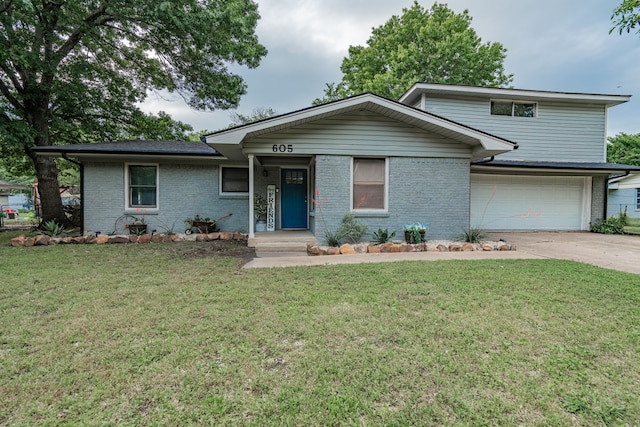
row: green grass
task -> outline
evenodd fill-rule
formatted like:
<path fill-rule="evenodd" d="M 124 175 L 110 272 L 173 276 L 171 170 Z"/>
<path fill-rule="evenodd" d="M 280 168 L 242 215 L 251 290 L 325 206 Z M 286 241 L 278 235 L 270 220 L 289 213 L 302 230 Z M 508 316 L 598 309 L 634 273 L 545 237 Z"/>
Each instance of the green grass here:
<path fill-rule="evenodd" d="M 88 245 L 23 248 L 0 247 L 0 424 L 13 425 L 368 425 L 639 425 L 640 419 L 640 277 L 572 262 L 548 260 L 511 260 L 412 262 L 241 271 L 234 256 L 208 256 L 206 243 L 92 246 Z"/>
<path fill-rule="evenodd" d="M 624 227 L 624 231 L 628 233 L 640 233 L 640 218 L 627 218 L 626 222 L 627 222 L 626 226 Z"/>

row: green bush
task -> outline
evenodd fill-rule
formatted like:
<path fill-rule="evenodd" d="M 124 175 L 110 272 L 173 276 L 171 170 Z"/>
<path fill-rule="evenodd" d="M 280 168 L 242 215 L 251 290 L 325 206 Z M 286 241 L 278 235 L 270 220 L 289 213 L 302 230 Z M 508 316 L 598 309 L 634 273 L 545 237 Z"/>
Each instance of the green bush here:
<path fill-rule="evenodd" d="M 344 215 L 341 225 L 338 228 L 336 233 L 340 238 L 340 240 L 345 240 L 350 243 L 358 243 L 361 239 L 368 231 L 368 226 L 355 218 L 355 214 L 353 212 L 349 212 Z"/>
<path fill-rule="evenodd" d="M 624 234 L 624 227 L 626 224 L 626 216 L 621 215 L 618 217 L 612 217 L 607 219 L 603 221 L 599 221 L 591 224 L 590 231 L 592 232 L 604 234 Z"/>

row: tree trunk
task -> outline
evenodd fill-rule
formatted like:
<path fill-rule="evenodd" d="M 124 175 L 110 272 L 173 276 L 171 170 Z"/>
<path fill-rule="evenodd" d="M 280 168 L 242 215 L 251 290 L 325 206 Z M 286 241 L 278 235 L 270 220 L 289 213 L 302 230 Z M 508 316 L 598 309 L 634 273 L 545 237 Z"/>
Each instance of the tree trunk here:
<path fill-rule="evenodd" d="M 59 224 L 66 224 L 67 220 L 63 210 L 57 174 L 57 168 L 53 158 L 37 155 L 34 159 L 38 183 L 38 190 L 40 198 L 41 210 L 41 216 L 43 221 L 53 220 Z"/>

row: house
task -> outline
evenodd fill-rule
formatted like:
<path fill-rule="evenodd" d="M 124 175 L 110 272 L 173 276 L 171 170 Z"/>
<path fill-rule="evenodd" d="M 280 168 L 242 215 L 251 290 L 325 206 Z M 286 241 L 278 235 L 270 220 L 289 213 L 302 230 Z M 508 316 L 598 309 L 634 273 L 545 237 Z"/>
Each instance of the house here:
<path fill-rule="evenodd" d="M 345 213 L 352 212 L 373 231 L 380 228 L 399 231 L 405 223 L 428 222 L 430 239 L 450 239 L 475 226 L 488 230 L 583 230 L 606 214 L 607 178 L 640 168 L 606 163 L 606 121 L 608 108 L 630 100 L 629 96 L 568 93 L 417 83 L 398 102 L 367 93 L 205 135 L 203 142 L 159 141 L 134 141 L 35 148 L 37 153 L 75 158 L 82 166 L 82 192 L 85 231 L 111 232 L 117 219 L 124 214 L 143 214 L 153 230 L 169 227 L 197 214 L 214 218 L 232 214 L 218 225 L 225 230 L 243 230 L 255 237 L 254 194 L 262 194 L 268 201 L 267 226 L 269 230 L 309 230 L 321 241 L 324 231 L 335 231 Z"/>
<path fill-rule="evenodd" d="M 631 218 L 640 218 L 640 174 L 632 174 L 613 178 L 610 180 L 608 190 L 607 217 L 623 214 Z"/>

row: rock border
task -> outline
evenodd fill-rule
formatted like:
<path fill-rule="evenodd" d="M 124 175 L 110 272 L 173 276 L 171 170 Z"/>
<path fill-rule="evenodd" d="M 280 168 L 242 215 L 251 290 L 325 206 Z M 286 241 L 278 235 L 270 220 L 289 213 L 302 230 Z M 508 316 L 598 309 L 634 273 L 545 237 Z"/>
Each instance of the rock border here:
<path fill-rule="evenodd" d="M 52 237 L 45 235 L 39 235 L 32 237 L 27 237 L 23 235 L 11 239 L 11 247 L 18 247 L 47 246 L 53 245 L 64 244 L 140 244 L 170 242 L 192 241 L 201 242 L 220 240 L 224 240 L 247 241 L 249 236 L 245 233 L 235 232 L 215 232 L 206 234 L 194 234 L 190 235 L 182 234 L 159 234 L 127 235 L 93 235 L 66 237 Z"/>
<path fill-rule="evenodd" d="M 332 255 L 343 255 L 373 253 L 427 252 L 465 252 L 482 251 L 486 252 L 491 251 L 516 251 L 516 246 L 505 241 L 491 242 L 489 241 L 475 244 L 463 242 L 447 241 L 428 241 L 420 244 L 410 244 L 402 242 L 389 242 L 378 245 L 373 245 L 369 243 L 348 244 L 344 244 L 339 247 L 333 247 L 310 244 L 307 245 L 307 254 L 311 256 Z"/>

